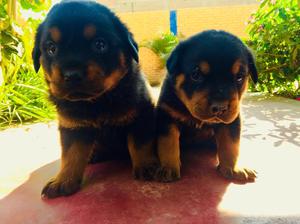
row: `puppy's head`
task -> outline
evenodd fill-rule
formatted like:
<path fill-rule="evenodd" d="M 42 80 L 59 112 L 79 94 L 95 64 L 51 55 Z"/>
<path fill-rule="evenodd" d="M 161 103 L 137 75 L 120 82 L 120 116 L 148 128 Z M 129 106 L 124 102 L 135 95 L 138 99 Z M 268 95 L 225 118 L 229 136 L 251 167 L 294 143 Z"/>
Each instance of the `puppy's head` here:
<path fill-rule="evenodd" d="M 38 28 L 35 41 L 35 46 L 32 53 L 35 70 L 38 71 L 41 64 L 44 70 L 46 81 L 49 86 L 50 94 L 56 97 L 72 101 L 95 99 L 104 93 L 114 88 L 119 82 L 128 72 L 132 64 L 132 60 L 138 61 L 138 47 L 131 34 L 123 23 L 107 8 L 95 2 L 89 1 L 66 1 L 56 5 L 51 9 L 43 23 Z"/>
<path fill-rule="evenodd" d="M 168 78 L 173 84 L 175 93 L 193 116 L 198 119 L 210 123 L 230 123 L 235 120 L 239 113 L 240 100 L 243 93 L 247 89 L 248 77 L 250 73 L 253 82 L 257 82 L 257 73 L 253 57 L 248 48 L 236 37 L 226 32 L 222 31 L 209 30 L 194 36 L 187 40 L 182 42 L 175 48 L 167 62 Z"/>

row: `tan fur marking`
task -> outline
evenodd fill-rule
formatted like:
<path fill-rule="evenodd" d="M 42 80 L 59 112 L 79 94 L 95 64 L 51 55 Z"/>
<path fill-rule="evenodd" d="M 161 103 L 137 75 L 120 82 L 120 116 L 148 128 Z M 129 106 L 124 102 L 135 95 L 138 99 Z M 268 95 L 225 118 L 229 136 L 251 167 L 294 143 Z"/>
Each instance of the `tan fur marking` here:
<path fill-rule="evenodd" d="M 55 82 L 57 83 L 61 81 L 62 80 L 60 68 L 56 65 L 52 65 L 51 68 L 51 73 L 49 79 L 50 77 L 50 82 Z"/>
<path fill-rule="evenodd" d="M 217 151 L 219 162 L 218 170 L 222 176 L 226 177 L 224 178 L 232 179 L 245 182 L 249 182 L 247 181 L 253 182 L 256 177 L 256 171 L 250 169 L 237 167 L 237 162 L 239 155 L 239 139 L 235 140 L 235 141 L 231 138 L 229 129 L 225 127 L 221 128 L 216 134 L 217 146 Z"/>
<path fill-rule="evenodd" d="M 74 129 L 82 127 L 93 127 L 97 128 L 102 126 L 101 125 L 109 124 L 112 125 L 124 125 L 128 124 L 134 120 L 136 118 L 137 114 L 137 110 L 135 109 L 129 109 L 128 111 L 116 116 L 107 115 L 109 116 L 102 115 L 96 120 L 82 120 L 84 119 L 77 120 L 70 118 L 67 117 L 61 114 L 60 113 L 58 118 L 59 122 L 59 125 L 66 128 Z"/>
<path fill-rule="evenodd" d="M 239 96 L 237 92 L 235 92 L 234 95 L 233 94 L 230 103 L 229 101 L 230 105 L 228 112 L 224 115 L 224 123 L 228 124 L 234 121 L 237 117 L 240 111 L 240 103 Z"/>
<path fill-rule="evenodd" d="M 240 66 L 241 68 L 242 64 L 240 60 L 241 59 L 237 59 L 233 64 L 231 70 L 232 74 L 237 75 L 240 70 Z"/>
<path fill-rule="evenodd" d="M 99 117 L 97 121 L 99 124 L 100 125 L 104 124 L 117 125 L 123 125 L 128 124 L 134 120 L 138 114 L 136 109 L 134 107 L 133 109 L 129 109 L 129 110 L 121 114 L 119 114 L 115 116 L 107 115 L 109 116 L 103 116 Z"/>
<path fill-rule="evenodd" d="M 180 133 L 176 125 L 172 124 L 169 128 L 169 133 L 168 131 L 167 135 L 163 135 L 158 137 L 158 153 L 161 164 L 163 167 L 174 168 L 178 170 L 180 169 L 180 150 L 179 139 Z"/>
<path fill-rule="evenodd" d="M 55 42 L 59 42 L 61 39 L 61 34 L 60 30 L 56 27 L 51 27 L 49 30 L 50 35 L 53 41 Z"/>
<path fill-rule="evenodd" d="M 115 87 L 122 78 L 123 78 L 127 71 L 125 63 L 125 58 L 124 54 L 121 54 L 120 57 L 120 64 L 121 64 L 120 68 L 112 72 L 109 76 L 104 79 L 103 84 L 105 90 L 109 90 Z"/>
<path fill-rule="evenodd" d="M 120 56 L 120 63 L 122 68 L 125 69 L 126 65 L 126 62 L 125 57 L 123 53 L 121 53 Z"/>
<path fill-rule="evenodd" d="M 84 26 L 83 35 L 86 39 L 90 39 L 94 37 L 96 33 L 96 27 L 94 25 L 90 24 L 91 25 L 87 25 L 85 28 Z"/>
<path fill-rule="evenodd" d="M 74 129 L 82 127 L 98 127 L 97 123 L 94 121 L 82 120 L 84 119 L 79 120 L 75 120 L 64 116 L 60 114 L 58 118 L 59 122 L 59 125 L 66 128 Z"/>
<path fill-rule="evenodd" d="M 196 127 L 197 128 L 201 128 L 203 124 L 203 122 L 197 120 L 193 117 L 182 113 L 174 109 L 170 106 L 165 103 L 162 103 L 162 104 L 158 106 L 163 109 L 166 112 L 172 117 L 176 120 L 181 121 L 181 122 L 189 124 Z"/>
<path fill-rule="evenodd" d="M 200 108 L 203 108 L 203 114 L 205 114 L 205 110 L 207 107 L 207 94 L 209 94 L 205 91 L 199 92 L 194 92 L 191 98 L 188 98 L 188 97 L 185 92 L 181 87 L 181 86 L 185 79 L 183 74 L 180 74 L 176 79 L 175 90 L 176 88 L 176 93 L 179 98 L 185 105 L 190 112 L 194 117 L 198 117 L 197 116 L 195 109 L 197 104 Z"/>
<path fill-rule="evenodd" d="M 140 145 L 139 149 L 135 143 L 134 137 L 130 134 L 129 134 L 127 139 L 128 141 L 128 147 L 132 163 L 132 164 L 134 168 L 143 167 L 156 162 L 154 154 L 154 146 L 153 142 L 150 142 L 141 146 Z"/>
<path fill-rule="evenodd" d="M 227 167 L 234 169 L 239 155 L 239 140 L 235 141 L 231 138 L 229 131 L 229 129 L 225 127 L 223 127 L 216 133 L 217 147 L 218 157 L 220 166 Z"/>
<path fill-rule="evenodd" d="M 61 91 L 59 87 L 58 89 L 57 83 L 58 83 L 62 81 L 61 74 L 59 67 L 55 65 L 52 65 L 51 68 L 50 74 L 49 74 L 46 72 L 45 71 L 46 76 L 45 76 L 47 81 L 49 82 L 49 88 L 51 93 L 55 95 L 61 95 Z"/>
<path fill-rule="evenodd" d="M 202 61 L 201 63 L 200 61 L 199 67 L 202 73 L 204 74 L 208 74 L 210 71 L 210 66 L 208 62 L 204 61 Z"/>
<path fill-rule="evenodd" d="M 181 86 L 185 80 L 185 78 L 184 74 L 179 74 L 176 79 L 176 83 L 175 86 L 176 92 L 178 96 L 185 105 L 189 104 L 189 100 L 185 93 L 182 89 Z"/>
<path fill-rule="evenodd" d="M 246 76 L 244 82 L 244 83 L 241 89 L 241 95 L 248 89 L 248 78 L 249 80 L 248 76 Z M 240 96 L 239 96 L 240 99 L 242 97 Z"/>
<path fill-rule="evenodd" d="M 96 79 L 94 78 L 100 75 L 102 75 L 103 72 L 100 66 L 96 63 L 91 61 L 91 62 L 88 63 L 87 72 L 87 79 L 89 80 L 91 80 Z"/>
<path fill-rule="evenodd" d="M 88 145 L 83 143 L 78 142 L 74 142 L 68 149 L 64 149 L 62 153 L 61 160 L 61 168 L 59 173 L 56 179 L 57 179 L 58 182 L 64 182 L 67 180 L 81 180 L 83 175 L 84 170 L 88 162 L 90 155 L 92 152 L 93 145 L 91 144 Z"/>
<path fill-rule="evenodd" d="M 108 77 L 104 79 L 103 84 L 105 90 L 109 90 L 116 86 L 117 85 L 119 80 L 121 80 L 121 79 L 125 74 L 120 70 L 116 70 L 112 72 Z"/>

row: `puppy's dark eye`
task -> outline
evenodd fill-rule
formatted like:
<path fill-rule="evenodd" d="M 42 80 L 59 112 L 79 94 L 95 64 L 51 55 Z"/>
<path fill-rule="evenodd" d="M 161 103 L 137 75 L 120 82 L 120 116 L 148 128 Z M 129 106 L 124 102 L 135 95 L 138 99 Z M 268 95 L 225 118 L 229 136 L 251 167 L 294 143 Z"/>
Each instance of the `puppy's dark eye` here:
<path fill-rule="evenodd" d="M 49 56 L 53 56 L 55 55 L 57 51 L 57 47 L 55 43 L 51 41 L 49 41 L 48 43 L 47 41 L 46 48 L 47 52 Z"/>
<path fill-rule="evenodd" d="M 202 73 L 199 68 L 200 67 L 196 67 L 192 72 L 191 75 L 191 79 L 196 82 L 202 82 L 204 81 L 204 77 Z"/>
<path fill-rule="evenodd" d="M 238 84 L 242 84 L 244 80 L 245 76 L 243 73 L 238 73 L 236 77 L 236 81 Z"/>
<path fill-rule="evenodd" d="M 107 43 L 101 38 L 97 38 L 99 39 L 96 39 L 93 43 L 92 47 L 95 52 L 100 53 L 104 53 L 107 49 Z"/>

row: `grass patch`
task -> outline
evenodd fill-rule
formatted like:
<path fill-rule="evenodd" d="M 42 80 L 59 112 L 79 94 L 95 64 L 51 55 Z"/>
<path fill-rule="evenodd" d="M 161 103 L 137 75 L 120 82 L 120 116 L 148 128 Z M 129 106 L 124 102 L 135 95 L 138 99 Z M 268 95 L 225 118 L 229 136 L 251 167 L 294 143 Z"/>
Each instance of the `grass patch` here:
<path fill-rule="evenodd" d="M 36 74 L 32 69 L 28 69 L 29 65 L 24 62 L 24 58 L 15 57 L 12 64 L 8 62 L 2 67 L 3 71 L 3 82 L 0 88 L 0 129 L 4 129 L 12 125 L 28 123 L 41 122 L 49 121 L 55 119 L 55 108 L 48 100 L 47 88 L 44 81 L 43 75 L 40 73 Z"/>

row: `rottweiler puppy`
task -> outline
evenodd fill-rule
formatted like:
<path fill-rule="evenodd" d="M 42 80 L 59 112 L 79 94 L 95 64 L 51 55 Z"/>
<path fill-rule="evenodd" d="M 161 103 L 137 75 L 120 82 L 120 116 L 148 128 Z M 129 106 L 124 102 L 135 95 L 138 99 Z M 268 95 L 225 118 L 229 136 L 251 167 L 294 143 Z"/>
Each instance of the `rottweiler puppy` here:
<path fill-rule="evenodd" d="M 37 72 L 42 64 L 45 75 L 45 79 L 49 89 L 50 100 L 54 103 L 57 109 L 62 150 L 61 159 L 61 167 L 57 176 L 48 182 L 42 191 L 42 196 L 50 198 L 69 195 L 79 190 L 86 165 L 90 162 L 96 162 L 110 156 L 116 158 L 129 152 L 132 161 L 134 177 L 141 179 L 151 179 L 155 171 L 156 156 L 154 152 L 155 130 L 154 105 L 151 98 L 144 78 L 140 71 L 138 63 L 138 47 L 127 27 L 122 23 L 116 15 L 103 5 L 92 1 L 64 1 L 52 7 L 45 19 L 38 28 L 33 53 L 34 68 Z"/>
<path fill-rule="evenodd" d="M 255 180 L 256 172 L 245 168 L 238 168 L 236 165 L 239 152 L 239 147 L 241 127 L 240 108 L 240 104 L 242 95 L 247 89 L 247 85 L 250 74 L 255 84 L 258 78 L 254 59 L 248 48 L 236 36 L 223 31 L 209 30 L 200 33 L 180 43 L 172 52 L 167 62 L 167 67 L 168 73 L 164 81 L 160 95 L 157 108 L 158 153 L 161 164 L 161 168 L 158 173 L 158 178 L 162 181 L 168 182 L 176 180 L 180 178 L 180 147 L 182 142 L 187 142 L 193 139 L 186 139 L 204 135 L 207 140 L 212 138 L 215 143 L 217 150 L 217 156 L 219 161 L 218 170 L 224 177 L 234 180 L 246 182 Z M 190 135 L 191 131 L 195 134 Z"/>

